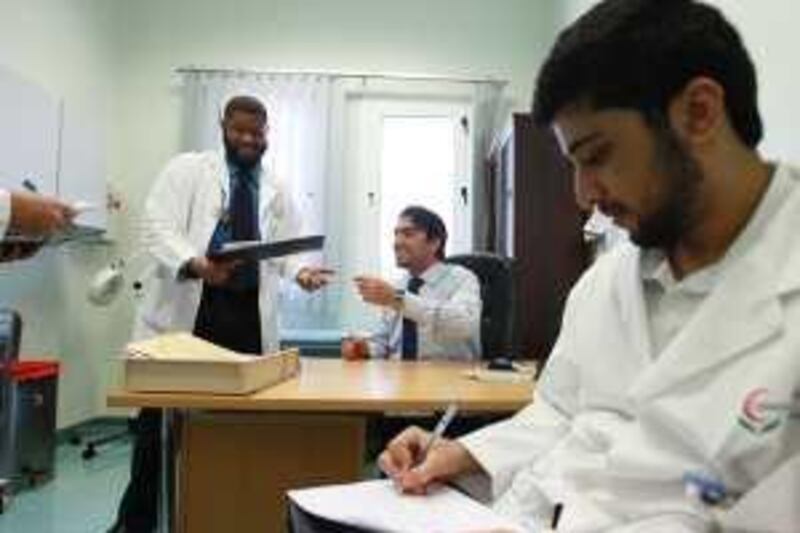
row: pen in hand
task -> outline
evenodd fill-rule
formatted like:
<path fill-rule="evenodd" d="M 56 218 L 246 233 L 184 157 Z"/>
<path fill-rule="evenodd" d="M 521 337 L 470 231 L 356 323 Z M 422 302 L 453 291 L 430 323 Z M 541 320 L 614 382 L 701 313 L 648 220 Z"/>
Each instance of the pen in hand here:
<path fill-rule="evenodd" d="M 435 427 L 427 443 L 421 453 L 417 464 L 424 462 L 428 454 L 437 441 L 443 436 L 445 431 L 456 415 L 458 410 L 457 404 L 454 402 L 449 404 L 445 412 Z"/>
<path fill-rule="evenodd" d="M 563 510 L 563 503 L 556 503 L 554 507 L 550 528 L 554 531 L 557 529 Z"/>

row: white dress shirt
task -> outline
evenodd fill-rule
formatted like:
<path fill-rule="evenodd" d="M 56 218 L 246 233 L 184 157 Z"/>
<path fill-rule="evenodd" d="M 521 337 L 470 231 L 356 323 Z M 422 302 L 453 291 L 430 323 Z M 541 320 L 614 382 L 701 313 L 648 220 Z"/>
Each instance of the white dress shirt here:
<path fill-rule="evenodd" d="M 371 356 L 399 359 L 402 345 L 402 318 L 407 318 L 416 322 L 418 329 L 418 359 L 476 360 L 480 358 L 480 325 L 481 303 L 479 282 L 472 272 L 462 266 L 437 262 L 420 275 L 424 282 L 417 295 L 406 292 L 401 313 L 385 307 L 381 313 L 380 325 L 368 344 Z M 396 286 L 403 289 L 407 286 L 409 277 L 407 276 Z"/>

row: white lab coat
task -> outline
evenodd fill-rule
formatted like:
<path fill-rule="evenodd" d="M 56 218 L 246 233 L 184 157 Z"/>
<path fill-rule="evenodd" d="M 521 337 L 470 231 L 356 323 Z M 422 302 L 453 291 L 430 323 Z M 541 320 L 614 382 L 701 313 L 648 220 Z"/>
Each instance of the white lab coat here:
<path fill-rule="evenodd" d="M 800 528 L 800 507 L 797 502 L 800 498 L 800 454 L 797 454 L 778 467 L 755 488 L 742 497 L 733 507 L 719 511 L 716 518 L 724 532 L 731 533 L 762 531 L 766 529 L 764 519 L 769 516 L 768 526 L 770 533 L 796 533 Z"/>
<path fill-rule="evenodd" d="M 198 280 L 179 281 L 177 275 L 181 266 L 192 257 L 204 255 L 223 211 L 230 201 L 230 179 L 223 152 L 181 153 L 170 161 L 156 180 L 148 196 L 142 218 L 143 248 L 154 259 L 156 267 L 145 283 L 145 297 L 137 312 L 133 337 L 139 339 L 170 331 L 192 331 L 201 296 L 202 282 Z M 277 240 L 301 236 L 301 220 L 288 192 L 264 169 L 259 186 L 259 219 L 261 240 Z M 260 262 L 259 307 L 260 311 L 262 347 L 265 352 L 278 349 L 277 305 L 279 274 L 294 278 L 300 267 L 296 256 Z"/>
<path fill-rule="evenodd" d="M 651 354 L 640 267 L 639 248 L 624 242 L 604 256 L 581 278 L 569 297 L 560 334 L 531 405 L 507 421 L 465 437 L 462 441 L 489 474 L 496 510 L 516 518 L 531 530 L 547 527 L 555 501 L 565 504 L 559 531 L 706 531 L 713 523 L 713 512 L 685 495 L 682 476 L 691 470 L 715 475 L 733 492 L 748 493 L 789 457 L 800 452 L 800 421 L 779 412 L 746 409 L 746 397 L 787 403 L 800 385 L 800 172 L 780 166 L 791 184 L 791 192 L 779 211 L 772 214 L 761 237 L 744 255 L 728 266 L 716 286 L 683 329 L 656 359 Z"/>

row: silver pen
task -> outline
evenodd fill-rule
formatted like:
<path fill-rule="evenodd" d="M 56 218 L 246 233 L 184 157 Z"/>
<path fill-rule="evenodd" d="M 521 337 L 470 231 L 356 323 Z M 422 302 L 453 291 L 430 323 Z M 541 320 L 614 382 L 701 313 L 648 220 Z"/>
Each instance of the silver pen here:
<path fill-rule="evenodd" d="M 433 446 L 443 435 L 449 425 L 457 414 L 458 408 L 456 403 L 452 402 L 448 406 L 445 412 L 435 427 L 420 457 L 420 463 L 424 461 Z"/>

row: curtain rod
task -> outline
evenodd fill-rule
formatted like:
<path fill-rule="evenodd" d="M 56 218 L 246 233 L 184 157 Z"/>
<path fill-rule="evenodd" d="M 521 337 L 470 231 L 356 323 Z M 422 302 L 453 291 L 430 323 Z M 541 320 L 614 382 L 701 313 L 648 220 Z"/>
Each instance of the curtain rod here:
<path fill-rule="evenodd" d="M 377 79 L 411 81 L 435 81 L 461 83 L 484 83 L 504 86 L 508 85 L 509 81 L 488 77 L 462 77 L 435 75 L 413 74 L 373 73 L 323 71 L 315 70 L 265 70 L 245 68 L 222 68 L 187 66 L 174 68 L 177 74 L 192 74 L 196 73 L 207 74 L 259 75 L 308 75 L 327 76 L 332 78 L 353 79 Z"/>

